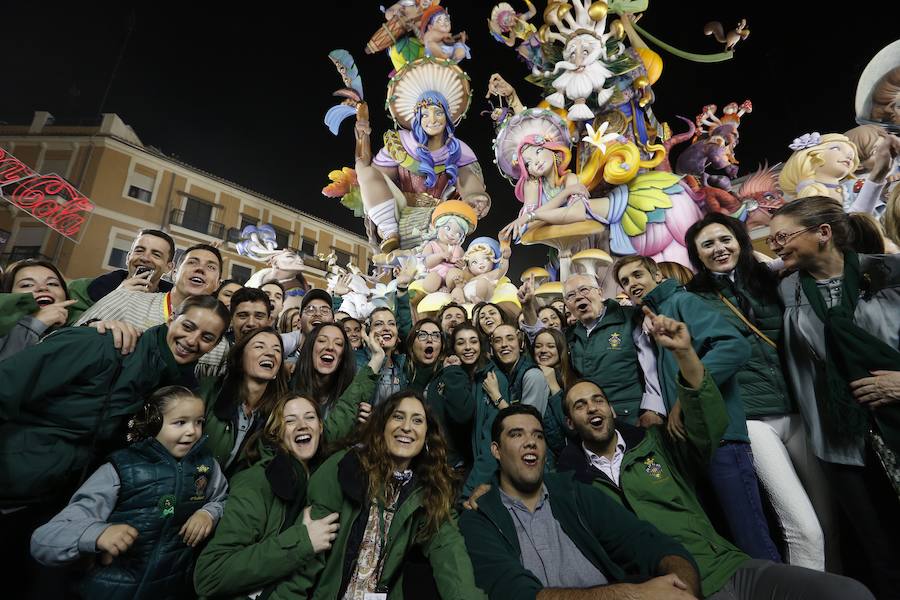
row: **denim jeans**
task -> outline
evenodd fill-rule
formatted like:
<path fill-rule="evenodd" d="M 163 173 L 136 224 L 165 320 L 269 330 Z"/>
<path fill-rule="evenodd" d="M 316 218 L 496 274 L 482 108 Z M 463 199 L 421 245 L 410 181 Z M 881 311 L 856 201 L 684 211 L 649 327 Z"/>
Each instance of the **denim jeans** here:
<path fill-rule="evenodd" d="M 769 560 L 778 563 L 782 562 L 779 552 L 771 538 L 767 522 L 764 516 L 757 478 L 754 468 L 752 451 L 749 443 L 728 441 L 715 450 L 709 469 L 710 482 L 730 528 L 732 538 L 737 547 L 754 559 Z"/>

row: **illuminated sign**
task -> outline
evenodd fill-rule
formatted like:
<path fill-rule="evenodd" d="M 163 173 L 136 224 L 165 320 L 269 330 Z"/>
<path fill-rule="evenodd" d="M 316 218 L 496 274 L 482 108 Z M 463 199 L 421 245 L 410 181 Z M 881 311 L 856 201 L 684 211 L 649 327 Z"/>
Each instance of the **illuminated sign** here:
<path fill-rule="evenodd" d="M 60 176 L 55 174 L 40 175 L 12 155 L 0 148 L 0 194 L 4 199 L 71 240 L 77 243 L 79 235 L 95 207 L 90 200 Z"/>

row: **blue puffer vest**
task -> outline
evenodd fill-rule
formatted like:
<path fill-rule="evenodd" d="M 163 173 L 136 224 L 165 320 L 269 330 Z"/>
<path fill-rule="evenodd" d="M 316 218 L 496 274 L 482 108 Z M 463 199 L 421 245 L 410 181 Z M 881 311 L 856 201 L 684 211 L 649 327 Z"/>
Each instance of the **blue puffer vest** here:
<path fill-rule="evenodd" d="M 109 600 L 152 599 L 156 600 L 181 598 L 191 593 L 194 549 L 186 545 L 177 533 L 194 512 L 206 503 L 207 487 L 214 468 L 214 460 L 206 445 L 204 436 L 183 459 L 177 460 L 154 438 L 143 440 L 112 454 L 109 459 L 117 472 L 121 483 L 116 506 L 107 521 L 112 524 L 126 523 L 138 530 L 139 535 L 132 547 L 109 566 L 97 568 L 87 575 L 81 586 L 82 597 Z"/>

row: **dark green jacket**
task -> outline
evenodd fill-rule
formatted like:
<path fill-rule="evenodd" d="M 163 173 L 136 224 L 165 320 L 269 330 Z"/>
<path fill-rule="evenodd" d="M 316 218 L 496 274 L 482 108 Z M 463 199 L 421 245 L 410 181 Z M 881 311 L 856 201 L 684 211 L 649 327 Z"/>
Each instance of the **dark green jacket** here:
<path fill-rule="evenodd" d="M 141 406 L 146 395 L 162 386 L 184 383 L 192 378 L 193 364 L 177 365 L 166 342 L 166 324 L 147 329 L 139 339 L 133 352 L 123 357 L 114 346 L 111 332 L 100 336 L 95 329 L 86 327 L 66 328 L 47 336 L 38 344 L 0 362 L 0 448 L 0 506 L 15 506 L 69 494 L 100 451 L 108 446 L 124 445 L 124 439 L 115 439 L 124 424 Z"/>
<path fill-rule="evenodd" d="M 481 600 L 485 595 L 475 586 L 471 563 L 461 535 L 454 520 L 446 521 L 433 536 L 424 540 L 419 537 L 424 522 L 423 489 L 417 485 L 415 477 L 409 485 L 416 486 L 397 508 L 386 537 L 384 552 L 385 557 L 380 582 L 389 589 L 388 600 L 403 599 L 403 578 L 402 571 L 406 557 L 413 546 L 419 546 L 429 563 L 442 600 Z M 348 539 L 361 511 L 369 512 L 370 502 L 366 492 L 368 485 L 355 451 L 345 449 L 326 460 L 310 479 L 309 498 L 312 508 L 312 519 L 321 518 L 333 512 L 340 513 L 338 536 L 326 557 L 317 555 L 313 572 L 318 578 L 315 590 L 311 596 L 313 600 L 338 600 L 343 587 Z"/>
<path fill-rule="evenodd" d="M 240 407 L 237 403 L 235 391 L 236 383 L 226 390 L 225 382 L 228 376 L 206 378 L 202 381 L 200 392 L 206 403 L 206 421 L 204 430 L 209 439 L 209 445 L 216 459 L 229 477 L 249 466 L 244 457 L 249 436 L 245 437 L 234 461 L 226 471 L 225 466 L 236 442 L 237 436 L 237 411 Z M 373 395 L 377 375 L 366 365 L 356 373 L 352 382 L 334 404 L 324 421 L 323 441 L 336 441 L 349 435 L 356 425 L 359 403 L 369 401 Z M 268 415 L 258 415 L 260 426 L 264 426 Z"/>
<path fill-rule="evenodd" d="M 674 280 L 666 279 L 644 297 L 643 303 L 656 313 L 684 322 L 689 329 L 694 349 L 723 396 L 729 418 L 729 425 L 722 439 L 733 441 L 749 442 L 746 426 L 746 418 L 736 375 L 750 359 L 751 353 L 750 347 L 742 335 L 717 312 L 710 309 L 707 301 L 687 291 Z M 667 350 L 660 348 L 657 357 L 657 368 L 660 384 L 667 409 L 671 410 L 677 399 L 677 387 L 678 367 L 674 356 Z"/>
<path fill-rule="evenodd" d="M 8 334 L 16 325 L 22 317 L 35 313 L 41 308 L 36 304 L 33 294 L 29 293 L 0 293 L 0 337 Z"/>
<path fill-rule="evenodd" d="M 509 398 L 507 378 L 491 360 L 471 378 L 461 366 L 451 366 L 444 369 L 434 378 L 428 388 L 427 401 L 435 412 L 438 420 L 446 430 L 453 446 L 448 458 L 453 467 L 460 460 L 473 466 L 462 490 L 462 496 L 467 497 L 476 486 L 491 481 L 498 464 L 490 452 L 492 422 L 498 411 L 489 401 L 482 385 L 489 371 L 496 373 L 502 397 Z M 464 452 L 465 441 L 460 439 L 459 430 L 464 431 L 469 440 L 471 455 Z"/>
<path fill-rule="evenodd" d="M 631 511 L 640 519 L 656 526 L 660 531 L 681 543 L 692 555 L 698 565 L 704 597 L 715 593 L 730 579 L 739 566 L 749 558 L 715 531 L 696 495 L 696 481 L 706 476 L 706 468 L 728 422 L 724 401 L 708 373 L 697 390 L 678 384 L 678 397 L 681 402 L 688 441 L 683 443 L 674 441 L 661 426 L 644 429 L 618 423 L 617 428 L 626 444 L 618 485 L 589 462 L 581 443 L 572 444 L 561 454 L 559 470 L 573 471 L 577 480 L 595 487 Z"/>
<path fill-rule="evenodd" d="M 269 599 L 305 598 L 305 591 L 311 588 L 311 582 L 303 576 L 315 554 L 306 528 L 302 521 L 302 511 L 306 504 L 308 476 L 302 466 L 292 456 L 279 452 L 264 459 L 236 475 L 231 482 L 228 499 L 223 516 L 213 536 L 198 558 L 194 574 L 195 589 L 202 598 L 224 598 L 246 600 L 249 594 L 265 589 L 270 591 Z"/>
<path fill-rule="evenodd" d="M 734 327 L 741 333 L 751 348 L 751 357 L 736 374 L 746 415 L 750 418 L 789 414 L 794 411 L 789 390 L 782 371 L 778 350 L 765 342 L 728 308 L 716 293 L 697 292 Z M 783 324 L 783 309 L 778 301 L 766 302 L 751 296 L 738 281 L 734 283 L 727 277 L 714 277 L 715 283 L 719 292 L 740 310 L 741 305 L 738 299 L 739 290 L 749 305 L 750 314 L 743 315 L 777 345 L 781 339 Z"/>
<path fill-rule="evenodd" d="M 650 524 L 640 520 L 600 491 L 574 480 L 572 473 L 544 474 L 544 479 L 553 516 L 566 534 L 587 559 L 603 573 L 611 583 L 643 581 L 656 576 L 659 563 L 665 556 L 679 555 L 693 562 L 689 553 L 671 538 L 662 534 Z M 522 565 L 521 552 L 513 519 L 502 502 L 498 487 L 494 484 L 490 491 L 478 499 L 478 509 L 464 511 L 460 518 L 460 525 L 475 571 L 476 584 L 487 592 L 491 600 L 534 600 L 543 587 L 539 579 Z"/>
<path fill-rule="evenodd" d="M 632 424 L 637 424 L 644 389 L 643 378 L 633 337 L 636 316 L 634 307 L 622 307 L 612 299 L 604 301 L 605 311 L 603 316 L 589 335 L 584 325 L 579 322 L 567 328 L 566 333 L 573 368 L 579 378 L 586 378 L 601 386 L 620 418 Z"/>
<path fill-rule="evenodd" d="M 107 519 L 108 523 L 128 523 L 140 533 L 128 551 L 108 566 L 92 570 L 82 583 L 80 592 L 83 598 L 101 598 L 105 600 L 172 599 L 183 598 L 191 588 L 190 574 L 194 559 L 194 549 L 185 544 L 179 532 L 190 517 L 207 502 L 198 482 L 215 467 L 203 437 L 182 459 L 176 459 L 153 437 L 113 453 L 109 458 L 121 481 L 116 507 Z M 171 513 L 162 504 L 166 498 L 170 498 Z"/>

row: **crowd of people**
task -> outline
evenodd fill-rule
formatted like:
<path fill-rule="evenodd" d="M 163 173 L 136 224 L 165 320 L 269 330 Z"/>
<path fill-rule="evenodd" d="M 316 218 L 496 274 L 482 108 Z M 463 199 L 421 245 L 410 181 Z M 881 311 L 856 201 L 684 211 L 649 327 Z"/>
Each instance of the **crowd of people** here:
<path fill-rule="evenodd" d="M 639 255 L 621 257 L 610 267 L 619 290 L 601 290 L 597 272 L 566 277 L 561 298 L 539 303 L 532 278 L 518 289 L 519 310 L 483 301 L 471 308 L 450 301 L 435 314 L 419 314 L 409 296 L 410 274 L 398 271 L 394 307 L 377 307 L 364 321 L 340 312 L 345 279 L 328 290 L 306 289 L 299 307 L 285 307 L 285 290 L 276 280 L 253 289 L 223 278 L 220 250 L 204 243 L 187 248 L 176 266 L 174 241 L 162 230 L 141 230 L 127 255 L 127 269 L 68 282 L 50 261 L 28 259 L 9 266 L 0 283 L 0 512 L 7 588 L 17 582 L 27 598 L 304 598 L 336 600 L 615 599 L 900 598 L 897 508 L 900 482 L 900 254 L 868 253 L 875 243 L 861 216 L 844 212 L 841 202 L 818 195 L 790 202 L 774 214 L 766 241 L 776 260 L 761 260 L 741 221 L 713 212 L 688 229 L 686 240 L 693 269 L 672 269 Z"/>

